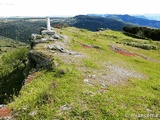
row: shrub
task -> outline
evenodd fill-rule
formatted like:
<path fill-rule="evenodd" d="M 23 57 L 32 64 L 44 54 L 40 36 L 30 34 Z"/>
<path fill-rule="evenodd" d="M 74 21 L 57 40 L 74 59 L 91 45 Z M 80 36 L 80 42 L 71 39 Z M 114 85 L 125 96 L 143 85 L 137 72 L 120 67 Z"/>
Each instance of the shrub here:
<path fill-rule="evenodd" d="M 127 42 L 123 44 L 130 46 L 135 47 L 136 47 L 148 50 L 157 50 L 159 48 L 157 46 L 150 44 L 142 43 L 144 44 L 132 42 Z"/>

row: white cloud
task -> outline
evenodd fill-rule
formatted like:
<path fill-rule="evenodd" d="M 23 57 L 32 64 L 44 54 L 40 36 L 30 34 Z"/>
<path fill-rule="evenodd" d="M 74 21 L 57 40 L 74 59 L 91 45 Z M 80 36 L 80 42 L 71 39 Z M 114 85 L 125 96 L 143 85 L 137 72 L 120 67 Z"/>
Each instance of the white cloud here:
<path fill-rule="evenodd" d="M 40 15 L 45 16 L 56 15 L 54 16 L 61 15 L 72 15 L 83 14 L 96 13 L 103 14 L 107 13 L 128 14 L 132 14 L 155 13 L 160 13 L 160 9 L 158 0 L 138 0 L 140 1 L 134 0 L 22 0 L 0 0 L 0 16 L 13 16 L 17 15 L 22 16 L 38 16 Z"/>

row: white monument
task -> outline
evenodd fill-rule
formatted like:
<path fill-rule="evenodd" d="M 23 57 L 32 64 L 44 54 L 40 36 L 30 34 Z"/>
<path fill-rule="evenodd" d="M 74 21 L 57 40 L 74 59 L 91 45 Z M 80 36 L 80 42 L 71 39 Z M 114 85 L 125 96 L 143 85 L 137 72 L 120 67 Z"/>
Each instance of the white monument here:
<path fill-rule="evenodd" d="M 47 30 L 49 30 L 50 32 L 51 28 L 50 23 L 50 19 L 51 18 L 47 17 Z"/>
<path fill-rule="evenodd" d="M 47 16 L 46 21 L 47 29 L 42 31 L 41 32 L 42 35 L 54 35 L 55 33 L 55 31 L 51 29 L 50 20 L 49 16 L 48 18 Z"/>

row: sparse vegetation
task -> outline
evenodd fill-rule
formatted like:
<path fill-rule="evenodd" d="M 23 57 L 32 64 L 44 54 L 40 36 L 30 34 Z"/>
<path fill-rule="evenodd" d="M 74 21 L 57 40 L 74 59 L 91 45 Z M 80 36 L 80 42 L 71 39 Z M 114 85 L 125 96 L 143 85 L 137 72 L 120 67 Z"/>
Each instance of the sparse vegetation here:
<path fill-rule="evenodd" d="M 145 43 L 133 42 L 125 42 L 122 44 L 129 46 L 140 48 L 147 50 L 156 50 L 159 48 L 157 46 L 150 44 Z M 115 42 L 121 44 L 123 43 L 120 42 Z"/>

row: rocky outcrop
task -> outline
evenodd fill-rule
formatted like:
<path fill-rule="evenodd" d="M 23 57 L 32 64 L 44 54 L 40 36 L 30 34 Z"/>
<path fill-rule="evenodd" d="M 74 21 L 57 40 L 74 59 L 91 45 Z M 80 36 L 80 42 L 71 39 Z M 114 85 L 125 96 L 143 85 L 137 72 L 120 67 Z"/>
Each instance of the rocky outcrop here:
<path fill-rule="evenodd" d="M 55 65 L 53 60 L 54 60 L 52 57 L 44 53 L 38 51 L 32 50 L 28 53 L 29 64 L 31 67 L 36 68 L 46 68 L 51 69 L 55 68 Z"/>
<path fill-rule="evenodd" d="M 43 38 L 42 37 L 42 35 L 36 34 L 33 33 L 31 36 L 31 40 L 35 40 Z"/>
<path fill-rule="evenodd" d="M 41 31 L 45 33 L 40 35 L 38 34 L 32 34 L 30 38 L 31 46 L 31 48 L 35 47 L 33 46 L 39 43 L 45 43 L 49 41 L 55 41 L 59 39 L 63 39 L 63 36 L 56 34 L 55 35 L 55 31 L 50 30 L 47 34 L 47 30 L 46 30 Z M 46 31 L 46 33 L 44 32 Z"/>

